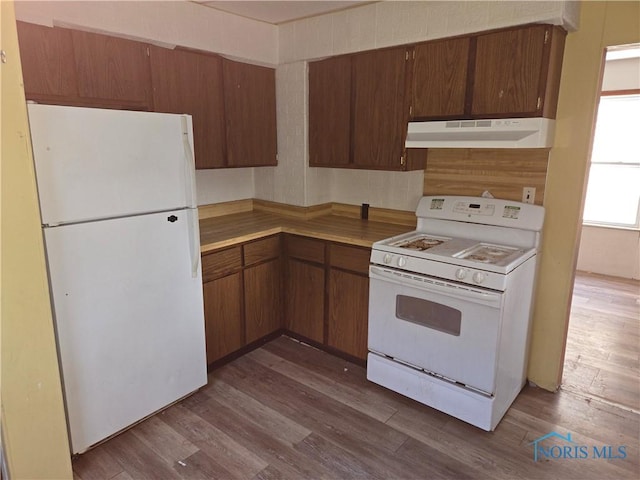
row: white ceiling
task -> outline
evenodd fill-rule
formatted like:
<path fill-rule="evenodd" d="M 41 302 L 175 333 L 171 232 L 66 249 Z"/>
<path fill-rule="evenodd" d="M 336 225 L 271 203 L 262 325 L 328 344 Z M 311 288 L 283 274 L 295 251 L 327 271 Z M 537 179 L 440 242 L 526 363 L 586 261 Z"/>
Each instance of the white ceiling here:
<path fill-rule="evenodd" d="M 265 22 L 275 25 L 303 18 L 310 17 L 367 3 L 374 3 L 370 1 L 320 1 L 316 0 L 296 1 L 273 0 L 261 1 L 242 0 L 224 1 L 191 0 L 202 5 L 248 18 Z"/>

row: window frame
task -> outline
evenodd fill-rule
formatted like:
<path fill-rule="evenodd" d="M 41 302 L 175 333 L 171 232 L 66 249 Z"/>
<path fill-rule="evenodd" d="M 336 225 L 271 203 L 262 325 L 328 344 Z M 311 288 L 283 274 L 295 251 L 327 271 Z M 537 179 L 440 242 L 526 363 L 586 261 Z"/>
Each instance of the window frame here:
<path fill-rule="evenodd" d="M 611 222 L 602 221 L 584 220 L 584 210 L 582 222 L 583 226 L 597 227 L 636 231 L 640 230 L 640 199 L 639 197 L 636 212 L 635 224 L 631 224 Z M 595 165 L 626 166 L 635 166 L 640 169 L 640 160 L 636 163 L 608 161 L 593 161 L 593 151 L 589 159 L 589 178 L 587 182 L 585 194 L 585 206 L 586 206 L 589 184 L 591 177 L 591 167 Z M 598 103 L 598 108 L 603 97 L 612 97 L 635 96 L 640 97 L 640 88 L 638 89 L 627 89 L 602 91 Z M 597 126 L 598 117 L 596 115 L 595 126 Z M 595 140 L 595 128 L 594 130 L 594 142 Z"/>

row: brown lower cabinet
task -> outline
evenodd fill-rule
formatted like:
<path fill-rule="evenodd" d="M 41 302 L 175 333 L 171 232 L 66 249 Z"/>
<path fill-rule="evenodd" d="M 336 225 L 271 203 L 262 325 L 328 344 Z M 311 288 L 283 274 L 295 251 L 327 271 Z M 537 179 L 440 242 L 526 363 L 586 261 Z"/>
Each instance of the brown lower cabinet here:
<path fill-rule="evenodd" d="M 280 259 L 277 258 L 253 267 L 247 268 L 243 271 L 244 279 L 244 289 L 246 336 L 246 342 L 250 343 L 259 339 L 282 328 L 282 312 L 280 299 L 282 290 Z"/>
<path fill-rule="evenodd" d="M 209 364 L 241 348 L 245 344 L 244 339 L 242 311 L 242 272 L 237 272 L 230 275 L 207 282 L 203 285 L 207 356 L 207 363 Z"/>
<path fill-rule="evenodd" d="M 362 360 L 366 360 L 367 352 L 369 283 L 368 273 L 370 249 L 349 246 L 338 244 L 330 244 L 329 271 L 327 293 L 328 310 L 327 315 L 327 345 Z"/>
<path fill-rule="evenodd" d="M 202 260 L 203 289 L 207 356 L 207 363 L 211 364 L 251 343 L 283 328 L 281 301 L 282 290 L 281 255 L 280 236 L 276 235 L 259 240 L 204 254 Z"/>
<path fill-rule="evenodd" d="M 360 360 L 366 360 L 367 351 L 368 313 L 368 291 L 369 287 L 368 270 L 370 249 L 286 234 L 285 245 L 285 255 L 287 270 L 285 297 L 287 302 L 286 317 L 287 329 L 294 334 L 328 347 L 333 351 L 343 353 Z"/>
<path fill-rule="evenodd" d="M 325 292 L 325 242 L 317 239 L 292 235 L 285 235 L 284 245 L 286 264 L 285 294 L 286 304 L 285 319 L 286 327 L 289 331 L 302 337 L 321 344 L 324 342 Z"/>
<path fill-rule="evenodd" d="M 366 360 L 367 349 L 368 297 L 368 268 L 370 249 L 331 242 L 296 235 L 282 234 L 250 242 L 202 255 L 205 321 L 208 365 L 245 348 L 251 348 L 270 335 L 282 330 L 352 359 Z"/>

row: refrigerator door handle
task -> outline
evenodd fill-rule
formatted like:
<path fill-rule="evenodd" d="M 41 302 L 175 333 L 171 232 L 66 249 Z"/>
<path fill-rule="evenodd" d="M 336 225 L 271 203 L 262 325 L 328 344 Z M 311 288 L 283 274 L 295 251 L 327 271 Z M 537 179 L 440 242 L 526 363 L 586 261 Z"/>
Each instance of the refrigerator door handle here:
<path fill-rule="evenodd" d="M 196 208 L 190 208 L 186 210 L 188 223 L 189 237 L 190 247 L 189 245 L 192 271 L 192 278 L 198 278 L 198 271 L 200 263 L 200 252 L 199 229 L 199 223 L 198 212 Z"/>
<path fill-rule="evenodd" d="M 183 147 L 184 152 L 186 185 L 187 205 L 190 208 L 197 208 L 197 201 L 195 195 L 196 188 L 195 187 L 195 161 L 190 142 L 190 131 L 191 131 L 187 116 L 183 115 L 181 118 Z"/>

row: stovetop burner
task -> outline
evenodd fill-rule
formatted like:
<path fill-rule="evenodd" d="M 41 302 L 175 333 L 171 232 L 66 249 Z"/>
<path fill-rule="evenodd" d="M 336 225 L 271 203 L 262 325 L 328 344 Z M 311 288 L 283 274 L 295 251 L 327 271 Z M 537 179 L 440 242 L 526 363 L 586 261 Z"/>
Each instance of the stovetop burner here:
<path fill-rule="evenodd" d="M 465 259 L 487 264 L 496 264 L 496 263 L 520 250 L 517 248 L 481 243 L 477 244 L 477 245 L 458 254 L 454 255 L 456 258 Z"/>
<path fill-rule="evenodd" d="M 424 235 L 413 237 L 408 239 L 404 239 L 397 242 L 391 244 L 391 246 L 412 250 L 419 251 L 424 251 L 436 246 L 440 245 L 449 239 L 445 238 L 441 238 Z"/>

